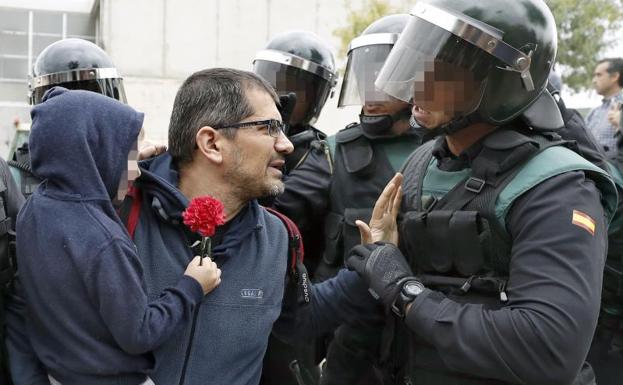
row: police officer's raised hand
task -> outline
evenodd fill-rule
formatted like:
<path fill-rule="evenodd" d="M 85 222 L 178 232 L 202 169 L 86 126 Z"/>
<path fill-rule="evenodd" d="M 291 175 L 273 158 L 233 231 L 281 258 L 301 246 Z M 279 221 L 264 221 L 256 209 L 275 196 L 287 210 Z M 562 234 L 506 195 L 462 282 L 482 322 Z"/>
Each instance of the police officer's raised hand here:
<path fill-rule="evenodd" d="M 346 260 L 346 266 L 351 270 L 355 270 L 364 280 L 370 288 L 380 299 L 389 310 L 399 293 L 405 281 L 413 279 L 413 273 L 407 261 L 398 248 L 392 244 L 379 242 L 374 244 L 359 245 L 354 247 L 350 252 Z"/>
<path fill-rule="evenodd" d="M 403 174 L 397 173 L 386 186 L 376 202 L 373 211 L 369 225 L 359 219 L 355 222 L 360 232 L 362 244 L 378 242 L 385 242 L 398 245 L 398 230 L 396 220 L 398 212 L 400 208 L 402 196 L 402 188 Z"/>
<path fill-rule="evenodd" d="M 201 284 L 204 294 L 204 295 L 209 293 L 217 286 L 221 283 L 221 271 L 211 259 L 207 257 L 201 261 L 201 257 L 196 256 L 188 265 L 184 274 L 193 278 Z"/>

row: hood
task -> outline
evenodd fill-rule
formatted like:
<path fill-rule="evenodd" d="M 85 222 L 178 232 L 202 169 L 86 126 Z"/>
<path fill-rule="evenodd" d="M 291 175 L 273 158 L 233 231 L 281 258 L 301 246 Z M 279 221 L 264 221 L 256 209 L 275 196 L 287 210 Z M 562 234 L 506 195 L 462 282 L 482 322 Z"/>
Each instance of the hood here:
<path fill-rule="evenodd" d="M 46 188 L 82 199 L 111 199 L 115 196 L 122 176 L 127 169 L 128 152 L 136 141 L 143 122 L 143 115 L 130 107 L 109 97 L 94 92 L 75 90 L 70 91 L 61 87 L 55 87 L 45 94 L 42 103 L 35 106 L 31 111 L 32 125 L 29 141 L 30 156 L 33 173 L 46 181 Z"/>
<path fill-rule="evenodd" d="M 182 223 L 182 213 L 188 205 L 189 201 L 187 197 L 177 188 L 179 181 L 179 174 L 173 163 L 173 160 L 168 151 L 158 156 L 144 160 L 139 162 L 140 176 L 135 183 L 143 192 L 161 218 L 174 223 Z"/>
<path fill-rule="evenodd" d="M 135 182 L 135 186 L 139 188 L 148 204 L 157 216 L 164 221 L 176 225 L 180 225 L 185 232 L 190 244 L 199 239 L 199 235 L 190 231 L 183 223 L 182 213 L 189 204 L 188 198 L 178 189 L 179 179 L 179 173 L 169 152 L 162 153 L 164 154 L 138 162 L 141 173 Z M 253 200 L 228 224 L 229 228 L 221 244 L 213 248 L 214 256 L 224 257 L 229 255 L 228 250 L 234 248 L 241 243 L 254 231 L 260 230 L 266 226 L 263 210 L 257 200 Z M 224 263 L 224 259 L 220 263 Z"/>

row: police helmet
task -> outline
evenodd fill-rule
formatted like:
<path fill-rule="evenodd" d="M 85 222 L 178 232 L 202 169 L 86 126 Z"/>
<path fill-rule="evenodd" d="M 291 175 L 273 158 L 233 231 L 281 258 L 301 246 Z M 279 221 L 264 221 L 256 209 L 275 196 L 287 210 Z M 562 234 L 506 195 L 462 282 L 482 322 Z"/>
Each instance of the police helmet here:
<path fill-rule="evenodd" d="M 409 14 L 397 14 L 383 17 L 370 24 L 357 38 L 353 39 L 349 46 L 347 64 L 338 102 L 338 107 L 350 105 L 362 105 L 369 103 L 391 101 L 389 96 L 375 87 L 374 82 L 391 50 L 409 20 Z"/>
<path fill-rule="evenodd" d="M 328 45 L 315 34 L 305 31 L 290 31 L 278 35 L 269 41 L 265 48 L 257 53 L 253 62 L 253 71 L 269 82 L 275 89 L 280 96 L 292 92 L 296 93 L 296 104 L 291 115 L 291 121 L 286 123 L 296 126 L 311 124 L 317 119 L 325 103 L 337 81 L 337 76 L 334 57 Z"/>
<path fill-rule="evenodd" d="M 122 80 L 108 55 L 99 47 L 93 43 L 82 39 L 70 38 L 61 40 L 51 44 L 40 53 L 35 62 L 29 82 L 29 100 L 32 105 L 40 103 L 45 92 L 55 86 L 61 86 L 70 89 L 90 90 L 108 96 L 125 103 L 126 99 Z"/>
<path fill-rule="evenodd" d="M 469 0 L 422 0 L 417 3 L 411 12 L 410 20 L 384 65 L 376 81 L 377 88 L 401 100 L 412 102 L 418 108 L 449 112 L 452 116 L 450 124 L 456 124 L 456 129 L 477 121 L 500 125 L 516 118 L 536 100 L 547 86 L 547 78 L 554 63 L 557 47 L 557 37 L 555 21 L 550 10 L 542 0 L 481 0 L 477 2 Z M 449 87 L 463 90 L 463 94 L 449 101 L 443 98 L 443 106 L 435 96 L 443 93 Z"/>

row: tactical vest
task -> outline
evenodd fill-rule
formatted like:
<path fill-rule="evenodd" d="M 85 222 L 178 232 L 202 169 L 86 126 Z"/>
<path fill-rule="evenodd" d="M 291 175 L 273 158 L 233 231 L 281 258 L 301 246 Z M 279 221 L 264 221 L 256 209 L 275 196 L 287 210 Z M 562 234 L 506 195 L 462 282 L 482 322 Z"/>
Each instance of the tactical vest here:
<path fill-rule="evenodd" d="M 602 203 L 608 219 L 612 218 L 617 204 L 616 188 L 608 174 L 565 147 L 568 143 L 552 132 L 538 134 L 505 129 L 499 129 L 483 140 L 483 149 L 471 163 L 472 168 L 453 172 L 440 170 L 432 154 L 433 143 L 429 142 L 414 152 L 404 165 L 404 214 L 400 227 L 401 247 L 416 273 L 428 287 L 444 292 L 450 299 L 464 303 L 480 303 L 491 309 L 501 308 L 508 299 L 505 289 L 509 271 L 511 240 L 505 226 L 506 215 L 517 198 L 550 177 L 574 170 L 582 170 L 596 185 L 602 193 Z M 393 323 L 390 342 L 387 338 L 382 349 L 383 360 L 395 379 L 402 381 L 406 370 L 406 378 L 414 383 L 433 384 L 459 383 L 464 384 L 486 384 L 482 380 L 449 373 L 435 349 L 407 331 L 403 323 Z M 447 234 L 452 234 L 453 242 L 448 242 Z"/>
<path fill-rule="evenodd" d="M 355 224 L 356 220 L 369 221 L 373 207 L 381 192 L 405 159 L 421 142 L 417 135 L 407 134 L 392 138 L 371 140 L 364 135 L 360 125 L 354 124 L 337 133 L 335 140 L 333 175 L 329 193 L 330 210 L 325 220 L 325 250 L 320 270 L 318 271 L 320 280 L 330 278 L 342 267 L 345 255 L 351 248 L 360 243 L 359 231 Z M 328 143 L 332 144 L 332 137 Z"/>
<path fill-rule="evenodd" d="M 599 327 L 611 333 L 613 338 L 612 343 L 619 346 L 619 348 L 623 347 L 623 205 L 620 205 L 614 218 L 609 228 L 608 247 L 608 254 L 604 270 L 601 311 L 599 322 Z M 609 164 L 610 168 L 609 170 L 619 189 L 619 191 L 623 191 L 623 175 L 620 170 L 612 164 Z"/>
<path fill-rule="evenodd" d="M 8 161 L 13 177 L 19 187 L 22 194 L 27 199 L 35 190 L 40 183 L 42 181 L 34 175 L 30 163 L 28 143 L 24 143 L 21 147 L 17 148 L 14 154 L 13 159 Z"/>

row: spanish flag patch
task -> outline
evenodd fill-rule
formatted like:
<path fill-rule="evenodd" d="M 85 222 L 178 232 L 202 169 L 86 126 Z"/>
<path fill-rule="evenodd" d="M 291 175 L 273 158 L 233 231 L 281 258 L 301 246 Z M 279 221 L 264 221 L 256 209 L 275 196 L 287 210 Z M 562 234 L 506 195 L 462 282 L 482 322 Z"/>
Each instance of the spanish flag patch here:
<path fill-rule="evenodd" d="M 573 210 L 572 220 L 572 224 L 573 224 L 586 230 L 592 235 L 594 236 L 595 232 L 596 225 L 595 221 L 588 215 L 581 211 L 577 210 Z"/>

